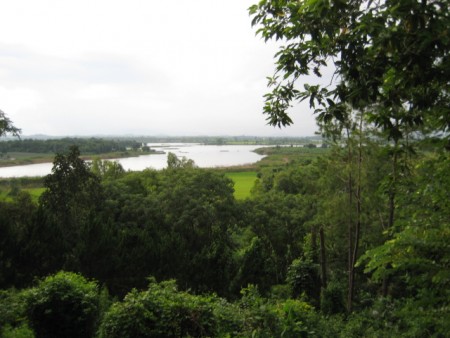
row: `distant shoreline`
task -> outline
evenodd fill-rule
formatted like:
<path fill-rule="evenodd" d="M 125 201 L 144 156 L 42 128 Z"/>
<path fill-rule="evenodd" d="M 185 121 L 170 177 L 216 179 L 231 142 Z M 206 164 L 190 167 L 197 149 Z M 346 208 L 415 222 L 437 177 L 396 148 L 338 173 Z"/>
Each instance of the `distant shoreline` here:
<path fill-rule="evenodd" d="M 44 154 L 22 153 L 13 153 L 18 158 L 10 159 L 0 159 L 0 168 L 4 167 L 8 167 L 28 165 L 36 164 L 49 163 L 53 163 L 56 154 Z M 163 154 L 166 152 L 160 151 L 143 152 L 141 151 L 128 151 L 124 152 L 114 152 L 99 154 L 83 154 L 79 157 L 85 160 L 92 160 L 98 158 L 105 160 L 121 158 L 127 158 L 136 157 L 144 155 Z"/>

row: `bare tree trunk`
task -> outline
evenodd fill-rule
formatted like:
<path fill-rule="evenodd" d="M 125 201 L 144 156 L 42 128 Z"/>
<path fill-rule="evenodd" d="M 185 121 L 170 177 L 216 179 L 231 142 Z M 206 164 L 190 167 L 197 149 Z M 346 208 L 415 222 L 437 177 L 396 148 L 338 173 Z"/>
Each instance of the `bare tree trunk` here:
<path fill-rule="evenodd" d="M 356 193 L 356 213 L 357 211 L 356 220 L 355 233 L 354 238 L 353 261 L 351 267 L 351 271 L 353 283 L 353 288 L 354 290 L 355 267 L 358 255 L 361 227 L 362 200 L 361 194 L 362 178 L 362 121 L 363 123 L 362 112 L 361 114 L 359 126 L 359 132 L 358 155 L 358 165 L 357 169 L 358 171 Z"/>
<path fill-rule="evenodd" d="M 352 166 L 353 158 L 352 148 L 350 140 L 350 132 L 347 128 L 348 150 L 348 161 L 349 165 L 348 184 L 349 211 L 348 228 L 348 287 L 347 304 L 347 308 L 348 312 L 352 312 L 353 298 L 354 289 L 353 266 L 353 230 L 353 187 Z"/>
<path fill-rule="evenodd" d="M 353 309 L 353 304 L 355 285 L 355 267 L 358 255 L 361 227 L 362 201 L 361 193 L 362 181 L 362 146 L 363 148 L 362 140 L 363 118 L 363 113 L 361 112 L 359 123 L 359 127 L 358 134 L 359 132 L 358 147 L 357 169 L 356 188 L 355 194 L 356 204 L 356 223 L 353 230 L 352 222 L 349 223 L 348 235 L 349 239 L 349 271 L 348 282 L 349 282 L 348 289 L 348 301 L 347 305 L 349 314 Z M 351 186 L 352 190 L 349 191 L 349 197 L 350 208 L 353 208 L 353 201 L 352 197 L 353 193 L 353 186 Z M 351 173 L 351 167 L 350 169 L 350 175 Z"/>
<path fill-rule="evenodd" d="M 317 263 L 318 259 L 317 254 L 317 231 L 314 225 L 311 228 L 311 248 L 312 252 L 311 254 L 311 258 L 314 263 Z"/>
<path fill-rule="evenodd" d="M 395 201 L 396 195 L 398 163 L 398 140 L 395 138 L 394 149 L 392 164 L 392 179 L 389 190 L 389 212 L 388 225 L 388 229 L 391 229 L 393 226 L 395 218 Z M 385 297 L 388 295 L 389 281 L 388 277 L 384 277 L 382 283 L 382 296 Z"/>
<path fill-rule="evenodd" d="M 325 288 L 327 287 L 327 275 L 326 256 L 325 239 L 323 227 L 320 227 L 319 233 L 320 241 L 320 257 L 321 275 L 322 287 Z"/>

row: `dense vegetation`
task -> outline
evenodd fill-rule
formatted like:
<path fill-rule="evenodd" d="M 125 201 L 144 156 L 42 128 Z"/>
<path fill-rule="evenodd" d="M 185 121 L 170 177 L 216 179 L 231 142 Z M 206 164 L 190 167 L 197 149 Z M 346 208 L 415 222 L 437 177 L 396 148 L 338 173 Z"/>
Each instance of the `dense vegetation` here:
<path fill-rule="evenodd" d="M 118 139 L 114 140 L 101 138 L 68 138 L 39 140 L 33 139 L 12 140 L 0 142 L 0 153 L 5 154 L 13 152 L 34 153 L 48 153 L 53 154 L 65 152 L 73 145 L 77 145 L 79 147 L 81 154 L 99 154 L 113 152 L 122 152 L 131 149 L 138 149 L 143 145 L 134 140 Z"/>
<path fill-rule="evenodd" d="M 44 320 L 38 311 L 54 307 L 76 309 L 75 303 L 93 307 L 80 313 L 89 319 L 63 309 L 63 315 L 88 324 L 73 336 L 92 336 L 96 331 L 101 337 L 206 336 L 280 336 L 295 337 L 303 335 L 357 337 L 368 330 L 375 336 L 444 336 L 448 329 L 449 238 L 448 177 L 449 157 L 445 152 L 421 152 L 401 158 L 399 178 L 396 184 L 395 222 L 390 228 L 390 173 L 392 169 L 392 147 L 365 140 L 363 165 L 359 168 L 348 161 L 347 149 L 337 146 L 327 153 L 314 159 L 292 161 L 282 166 L 261 168 L 250 198 L 241 200 L 234 199 L 232 181 L 219 171 L 199 169 L 190 161 L 172 158 L 172 165 L 161 171 L 125 172 L 117 164 L 99 161 L 90 166 L 80 158 L 76 148 L 55 158 L 53 171 L 44 181 L 46 189 L 36 204 L 26 192 L 20 192 L 9 201 L 0 202 L 1 251 L 0 286 L 4 290 L 0 299 L 0 315 L 5 336 L 19 332 L 39 337 L 62 336 L 44 331 L 63 329 L 63 319 L 53 317 Z M 348 223 L 355 220 L 358 202 L 360 210 L 361 231 L 354 275 L 355 284 L 352 313 L 348 312 Z M 361 170 L 361 201 L 349 201 L 347 174 L 356 169 Z M 61 270 L 78 272 L 96 283 L 65 273 L 54 274 Z M 49 276 L 34 287 L 34 278 Z M 125 297 L 111 307 L 112 297 Z M 80 296 L 93 297 L 83 302 Z M 59 304 L 70 300 L 72 306 Z M 156 283 L 171 279 L 177 281 Z"/>

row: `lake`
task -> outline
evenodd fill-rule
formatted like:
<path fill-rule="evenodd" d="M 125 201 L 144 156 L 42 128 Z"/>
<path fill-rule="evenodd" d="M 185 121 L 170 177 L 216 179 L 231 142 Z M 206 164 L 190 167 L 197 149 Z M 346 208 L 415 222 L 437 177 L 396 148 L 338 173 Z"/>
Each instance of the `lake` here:
<path fill-rule="evenodd" d="M 197 166 L 204 168 L 222 167 L 249 164 L 259 161 L 263 156 L 253 152 L 254 150 L 264 146 L 246 145 L 206 145 L 187 143 L 149 143 L 148 146 L 157 151 L 164 151 L 166 154 L 158 154 L 144 155 L 137 157 L 123 158 L 110 160 L 119 162 L 125 170 L 140 171 L 149 168 L 160 170 L 167 166 L 167 153 L 171 152 L 175 154 L 180 158 L 183 156 L 194 161 Z M 5 178 L 12 177 L 39 176 L 44 176 L 50 173 L 52 168 L 52 163 L 42 163 L 38 164 L 25 165 L 0 168 L 0 176 Z"/>

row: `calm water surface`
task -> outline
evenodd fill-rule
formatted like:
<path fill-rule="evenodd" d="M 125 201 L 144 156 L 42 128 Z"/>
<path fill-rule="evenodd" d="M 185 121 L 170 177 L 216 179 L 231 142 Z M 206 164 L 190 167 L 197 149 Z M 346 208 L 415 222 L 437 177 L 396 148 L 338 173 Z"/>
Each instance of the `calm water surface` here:
<path fill-rule="evenodd" d="M 122 165 L 125 170 L 140 171 L 147 168 L 162 169 L 167 166 L 167 153 L 171 152 L 175 154 L 180 158 L 185 157 L 193 160 L 197 166 L 205 168 L 240 165 L 255 163 L 263 157 L 252 151 L 263 146 L 254 146 L 240 145 L 230 146 L 226 145 L 222 146 L 194 144 L 180 143 L 167 143 L 161 144 L 149 143 L 148 145 L 153 149 L 166 152 L 163 154 L 144 155 L 137 157 L 113 159 Z M 50 173 L 52 168 L 52 163 L 44 163 L 40 164 L 35 164 L 0 168 L 0 177 L 44 176 Z"/>

